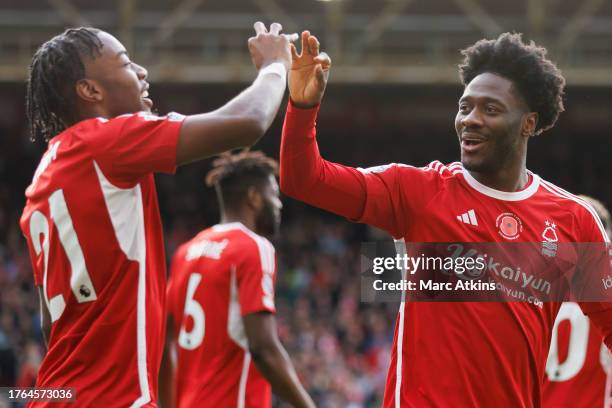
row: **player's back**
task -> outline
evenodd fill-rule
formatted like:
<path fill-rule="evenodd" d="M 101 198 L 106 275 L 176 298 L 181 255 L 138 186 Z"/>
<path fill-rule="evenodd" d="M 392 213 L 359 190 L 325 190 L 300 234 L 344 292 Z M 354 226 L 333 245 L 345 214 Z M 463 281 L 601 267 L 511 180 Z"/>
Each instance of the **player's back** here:
<path fill-rule="evenodd" d="M 550 351 L 546 367 L 546 374 L 543 387 L 543 408 L 566 408 L 609 407 L 611 403 L 610 397 L 606 398 L 606 372 L 611 360 L 610 353 L 607 348 L 602 342 L 602 337 L 599 331 L 582 312 L 576 303 L 569 302 L 562 305 L 554 325 Z"/>
<path fill-rule="evenodd" d="M 26 192 L 27 201 L 21 220 L 21 226 L 28 243 L 36 284 L 43 287 L 45 302 L 51 318 L 51 330 L 47 353 L 40 369 L 37 381 L 37 387 L 71 387 L 75 389 L 77 406 L 154 406 L 156 398 L 156 381 L 162 346 L 165 260 L 160 219 L 152 171 L 173 171 L 175 164 L 174 151 L 168 147 L 176 144 L 180 123 L 163 119 L 155 120 L 139 115 L 126 115 L 112 120 L 93 119 L 80 122 L 52 139 Z M 135 145 L 139 145 L 140 152 L 133 152 Z"/>
<path fill-rule="evenodd" d="M 252 363 L 241 316 L 261 311 L 274 312 L 274 280 L 275 266 L 274 249 L 270 242 L 252 232 L 239 222 L 217 225 L 203 231 L 190 241 L 180 247 L 174 256 L 168 290 L 168 308 L 175 321 L 174 332 L 178 342 L 177 348 L 176 393 L 179 407 L 205 406 L 218 407 L 255 407 L 270 406 L 271 396 L 270 386 Z"/>

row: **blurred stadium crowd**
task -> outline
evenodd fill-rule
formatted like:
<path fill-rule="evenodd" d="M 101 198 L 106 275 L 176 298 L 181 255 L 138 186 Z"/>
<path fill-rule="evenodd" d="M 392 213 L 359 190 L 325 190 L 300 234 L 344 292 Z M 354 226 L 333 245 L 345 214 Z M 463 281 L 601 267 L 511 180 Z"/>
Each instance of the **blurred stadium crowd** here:
<path fill-rule="evenodd" d="M 281 236 L 276 242 L 279 270 L 276 293 L 280 336 L 309 392 L 320 407 L 359 407 L 380 406 L 391 347 L 397 304 L 369 304 L 360 302 L 359 256 L 361 242 L 387 238 L 364 226 L 351 223 L 285 198 Z M 365 89 L 358 94 L 331 87 L 330 98 L 319 118 L 321 151 L 329 159 L 348 164 L 365 166 L 395 161 L 423 165 L 436 158 L 448 162 L 456 159 L 456 143 L 452 131 L 455 99 L 444 88 L 425 95 L 418 90 L 411 92 Z M 39 308 L 25 242 L 19 230 L 18 221 L 23 205 L 23 193 L 45 146 L 32 145 L 28 140 L 23 118 L 22 87 L 14 86 L 0 101 L 0 108 L 4 113 L 0 118 L 0 386 L 33 386 L 44 349 L 40 328 Z M 563 116 L 555 131 L 532 144 L 529 167 L 543 177 L 573 192 L 589 194 L 601 199 L 608 207 L 612 204 L 612 185 L 607 162 L 611 155 L 609 144 L 603 143 L 605 130 L 576 125 L 571 117 Z M 205 189 L 202 181 L 207 169 L 207 162 L 179 169 L 176 176 L 157 176 L 157 183 L 164 226 L 168 260 L 177 247 L 201 229 L 216 222 L 218 216 L 213 193 Z M 217 89 L 205 94 L 207 101 L 171 102 L 180 98 L 168 91 L 166 102 L 175 109 L 211 108 L 234 89 Z M 277 158 L 282 109 L 275 124 L 258 147 Z M 448 118 L 444 121 L 434 121 L 425 113 L 433 108 Z"/>

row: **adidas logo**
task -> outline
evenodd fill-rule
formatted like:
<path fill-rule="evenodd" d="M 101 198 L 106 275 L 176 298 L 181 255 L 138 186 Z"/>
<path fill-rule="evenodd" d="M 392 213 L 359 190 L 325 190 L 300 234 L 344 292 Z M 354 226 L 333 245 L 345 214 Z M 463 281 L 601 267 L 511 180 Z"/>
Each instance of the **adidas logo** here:
<path fill-rule="evenodd" d="M 475 212 L 473 209 L 472 209 L 467 212 L 457 216 L 456 218 L 461 222 L 469 225 L 478 226 L 478 223 Z"/>

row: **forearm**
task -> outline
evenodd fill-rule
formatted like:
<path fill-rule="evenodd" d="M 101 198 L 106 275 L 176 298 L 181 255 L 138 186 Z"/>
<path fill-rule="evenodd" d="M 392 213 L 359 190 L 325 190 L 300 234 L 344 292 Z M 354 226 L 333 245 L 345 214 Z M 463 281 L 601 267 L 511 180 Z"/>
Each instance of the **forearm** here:
<path fill-rule="evenodd" d="M 159 390 L 159 401 L 162 408 L 171 408 L 174 406 L 173 379 L 173 372 L 174 368 L 171 359 L 170 353 L 168 349 L 165 349 L 162 359 L 159 376 L 159 382 L 158 386 Z"/>
<path fill-rule="evenodd" d="M 288 402 L 295 407 L 314 407 L 314 403 L 300 382 L 291 362 L 286 352 L 280 343 L 265 349 L 251 351 L 253 361 L 258 369 L 271 385 L 275 393 L 284 400 Z"/>
<path fill-rule="evenodd" d="M 272 123 L 282 100 L 286 86 L 285 80 L 273 72 L 260 76 L 246 89 L 219 109 L 212 112 L 189 116 L 185 119 L 181 128 L 181 135 L 177 149 L 177 164 L 184 164 L 211 156 L 229 150 L 253 145 L 263 136 Z"/>
<path fill-rule="evenodd" d="M 362 177 L 356 169 L 326 161 L 321 157 L 316 140 L 316 131 L 315 124 L 318 107 L 306 110 L 301 110 L 290 104 L 287 110 L 282 134 L 280 158 L 280 185 L 283 192 L 292 197 L 351 219 L 357 219 L 362 212 L 365 204 L 365 185 Z"/>

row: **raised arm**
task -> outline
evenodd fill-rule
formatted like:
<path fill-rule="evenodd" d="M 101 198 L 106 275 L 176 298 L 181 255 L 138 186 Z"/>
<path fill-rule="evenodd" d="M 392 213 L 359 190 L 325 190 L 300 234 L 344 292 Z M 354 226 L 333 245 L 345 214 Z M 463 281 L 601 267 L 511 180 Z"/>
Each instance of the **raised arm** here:
<path fill-rule="evenodd" d="M 319 41 L 306 30 L 302 35 L 302 47 L 301 54 L 297 53 L 295 46 L 291 45 L 292 57 L 292 64 L 289 76 L 290 101 L 287 111 L 283 128 L 280 157 L 280 189 L 286 194 L 307 203 L 327 210 L 351 219 L 358 219 L 363 212 L 366 196 L 366 188 L 364 178 L 358 170 L 326 161 L 320 155 L 315 136 L 316 132 L 315 123 L 319 105 L 322 99 L 328 79 L 331 60 L 325 53 L 319 53 Z"/>
<path fill-rule="evenodd" d="M 297 35 L 280 34 L 281 25 L 273 22 L 268 33 L 263 23 L 257 22 L 254 26 L 257 35 L 249 39 L 248 44 L 252 60 L 259 73 L 254 82 L 246 89 L 222 107 L 212 112 L 189 116 L 185 119 L 181 128 L 177 149 L 177 164 L 181 165 L 226 151 L 234 148 L 250 146 L 257 142 L 268 129 L 276 115 L 286 87 L 286 72 L 291 63 L 290 42 L 297 39 Z"/>
<path fill-rule="evenodd" d="M 274 315 L 268 312 L 257 312 L 243 316 L 243 320 L 250 353 L 257 368 L 271 385 L 275 393 L 294 407 L 301 408 L 307 408 L 316 406 L 300 382 L 293 366 L 286 351 L 278 339 L 275 319 Z"/>

